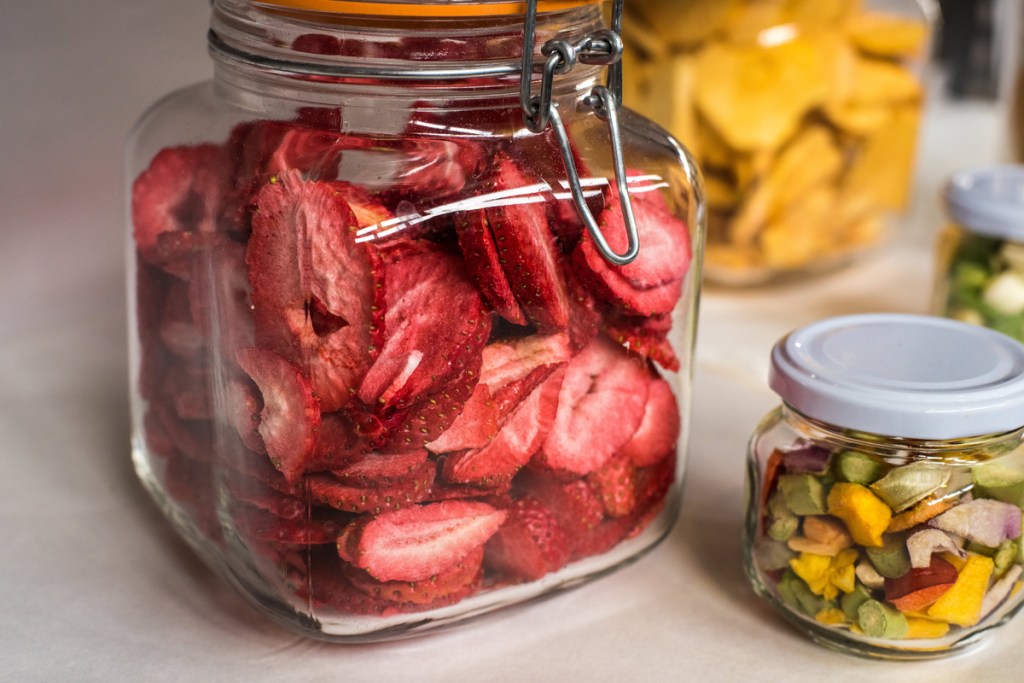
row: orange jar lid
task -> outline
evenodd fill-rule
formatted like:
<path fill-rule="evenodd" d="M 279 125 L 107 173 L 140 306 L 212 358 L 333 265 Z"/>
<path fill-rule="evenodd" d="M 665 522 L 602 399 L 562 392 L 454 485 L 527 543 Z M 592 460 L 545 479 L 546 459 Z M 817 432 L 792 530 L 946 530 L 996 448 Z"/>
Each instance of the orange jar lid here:
<path fill-rule="evenodd" d="M 281 8 L 339 14 L 415 17 L 458 17 L 512 15 L 521 15 L 525 13 L 526 3 L 503 0 L 429 0 L 397 2 L 386 0 L 256 0 L 256 4 Z M 603 0 L 538 0 L 538 12 L 558 11 L 587 5 L 600 4 Z"/>

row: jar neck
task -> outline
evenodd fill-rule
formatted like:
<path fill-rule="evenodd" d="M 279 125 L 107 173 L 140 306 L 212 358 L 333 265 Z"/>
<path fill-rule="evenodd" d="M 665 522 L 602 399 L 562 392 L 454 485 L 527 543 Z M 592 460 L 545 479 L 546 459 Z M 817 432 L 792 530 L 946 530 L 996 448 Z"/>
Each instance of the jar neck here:
<path fill-rule="evenodd" d="M 949 440 L 933 440 L 913 439 L 892 435 L 873 434 L 826 423 L 806 416 L 784 402 L 780 410 L 781 419 L 794 431 L 809 441 L 823 442 L 835 449 L 855 450 L 886 458 L 914 460 L 941 460 L 962 459 L 968 462 L 995 457 L 1009 451 L 1024 447 L 1024 427 L 1006 433 L 981 435 Z"/>
<path fill-rule="evenodd" d="M 274 80 L 282 87 L 299 85 L 304 91 L 331 90 L 333 85 L 348 88 L 392 86 L 421 98 L 425 92 L 466 90 L 475 96 L 498 91 L 510 92 L 519 88 L 523 42 L 523 19 L 522 15 L 413 18 L 343 14 L 273 8 L 248 0 L 215 0 L 211 17 L 210 47 L 220 74 L 242 85 L 248 79 L 260 81 L 263 86 Z M 574 41 L 602 27 L 599 4 L 584 4 L 574 8 L 538 13 L 534 53 L 538 54 L 541 46 L 550 39 Z M 601 67 L 579 64 L 569 73 L 556 78 L 557 92 L 583 88 L 582 83 L 597 80 Z"/>

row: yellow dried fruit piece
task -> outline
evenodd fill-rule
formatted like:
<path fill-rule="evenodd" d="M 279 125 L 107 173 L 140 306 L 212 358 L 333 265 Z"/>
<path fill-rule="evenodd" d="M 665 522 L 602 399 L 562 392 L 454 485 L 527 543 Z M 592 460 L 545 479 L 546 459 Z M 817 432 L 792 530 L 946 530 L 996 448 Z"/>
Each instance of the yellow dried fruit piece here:
<path fill-rule="evenodd" d="M 809 515 L 803 518 L 802 531 L 802 536 L 792 536 L 787 541 L 788 548 L 797 552 L 805 552 L 829 556 L 835 556 L 842 550 L 851 547 L 853 543 L 852 539 L 841 522 L 826 516 L 818 515 Z"/>
<path fill-rule="evenodd" d="M 916 154 L 916 133 L 921 113 L 917 104 L 893 108 L 890 120 L 873 135 L 867 138 L 855 154 L 850 167 L 843 181 L 843 190 L 875 198 L 876 206 L 901 211 L 907 204 L 911 176 Z"/>
<path fill-rule="evenodd" d="M 892 510 L 868 488 L 858 484 L 841 482 L 834 485 L 829 493 L 827 501 L 829 514 L 839 517 L 846 525 L 855 542 L 864 546 L 879 547 L 883 545 L 882 536 L 892 519 Z"/>
<path fill-rule="evenodd" d="M 971 626 L 978 622 L 981 612 L 982 602 L 994 569 L 994 561 L 986 556 L 972 554 L 968 557 L 953 586 L 936 601 L 927 611 L 928 615 L 959 626 Z"/>
<path fill-rule="evenodd" d="M 949 630 L 949 624 L 942 621 L 927 619 L 907 617 L 908 631 L 904 637 L 907 639 L 921 639 L 938 638 L 946 635 Z"/>
<path fill-rule="evenodd" d="M 859 9 L 859 0 L 787 0 L 784 4 L 781 15 L 784 22 L 793 23 L 803 27 L 827 27 L 834 26 L 843 22 L 855 11 Z"/>
<path fill-rule="evenodd" d="M 801 266 L 825 255 L 831 250 L 833 243 L 830 227 L 835 204 L 835 190 L 829 185 L 810 190 L 804 198 L 789 207 L 774 219 L 761 233 L 760 240 L 765 264 L 772 267 L 789 268 Z"/>
<path fill-rule="evenodd" d="M 834 144 L 832 134 L 821 125 L 808 128 L 780 153 L 774 164 L 769 167 L 768 173 L 748 196 L 733 219 L 730 238 L 737 244 L 746 244 L 752 242 L 764 224 L 786 209 L 798 198 L 805 196 L 815 186 L 834 183 L 842 167 L 843 161 L 841 152 Z"/>
<path fill-rule="evenodd" d="M 858 13 L 847 23 L 847 30 L 850 40 L 860 49 L 868 53 L 884 57 L 910 57 L 920 54 L 925 44 L 927 33 L 926 25 L 919 21 L 889 13 L 874 12 Z"/>
<path fill-rule="evenodd" d="M 789 564 L 795 574 L 805 582 L 814 594 L 823 596 L 826 600 L 833 600 L 840 592 L 849 593 L 855 589 L 855 572 L 854 563 L 859 555 L 855 549 L 848 549 L 840 552 L 835 557 L 823 556 L 805 552 L 798 557 L 790 560 Z"/>
<path fill-rule="evenodd" d="M 704 177 L 704 182 L 705 198 L 709 206 L 725 208 L 730 207 L 738 200 L 739 195 L 733 184 L 721 176 L 710 172 L 705 172 Z"/>
<path fill-rule="evenodd" d="M 636 17 L 629 11 L 630 7 L 627 7 L 622 20 L 622 36 L 625 44 L 629 46 L 623 53 L 623 58 L 632 53 L 639 51 L 645 58 L 655 61 L 660 60 L 668 56 L 670 49 L 662 34 L 655 30 L 648 21 Z"/>
<path fill-rule="evenodd" d="M 767 46 L 712 43 L 697 54 L 697 80 L 694 97 L 701 112 L 730 146 L 740 151 L 776 148 L 795 133 L 804 114 L 828 99 L 832 83 L 830 69 L 812 40 L 799 37 L 775 45 Z"/>
<path fill-rule="evenodd" d="M 645 72 L 647 92 L 644 97 L 645 106 L 641 108 L 649 118 L 668 130 L 694 154 L 698 154 L 701 147 L 697 115 L 692 96 L 696 78 L 696 58 L 688 54 L 678 54 L 664 59 Z"/>
<path fill-rule="evenodd" d="M 921 99 L 922 87 L 919 81 L 905 66 L 882 60 L 863 58 L 855 58 L 849 68 L 849 77 L 835 88 L 830 105 L 853 107 L 867 107 L 878 105 L 899 103 Z"/>
<path fill-rule="evenodd" d="M 846 622 L 846 617 L 842 610 L 832 607 L 834 608 L 826 608 L 821 610 L 814 615 L 814 619 L 820 623 L 831 626 L 841 625 Z"/>
<path fill-rule="evenodd" d="M 734 6 L 745 4 L 739 0 L 640 0 L 626 4 L 626 16 L 634 15 L 645 22 L 660 38 L 673 47 L 692 47 L 705 41 L 721 28 Z"/>
<path fill-rule="evenodd" d="M 730 40 L 742 42 L 757 40 L 763 32 L 785 24 L 784 12 L 786 4 L 785 0 L 746 0 L 732 3 L 724 20 L 722 28 L 725 35 Z M 717 4 L 713 1 L 698 0 L 699 4 Z"/>

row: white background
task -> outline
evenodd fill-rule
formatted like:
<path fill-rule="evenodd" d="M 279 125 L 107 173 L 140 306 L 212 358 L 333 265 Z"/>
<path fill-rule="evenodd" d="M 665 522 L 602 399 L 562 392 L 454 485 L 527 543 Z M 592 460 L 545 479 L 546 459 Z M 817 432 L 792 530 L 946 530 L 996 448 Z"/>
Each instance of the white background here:
<path fill-rule="evenodd" d="M 1002 629 L 983 650 L 939 662 L 896 664 L 863 660 L 823 650 L 787 627 L 748 588 L 739 563 L 745 443 L 756 422 L 776 401 L 764 385 L 768 353 L 773 341 L 795 326 L 832 314 L 875 311 L 924 312 L 930 288 L 932 234 L 941 220 L 935 192 L 951 169 L 1000 157 L 1001 124 L 999 113 L 986 105 L 934 103 L 926 124 L 915 206 L 894 246 L 871 260 L 808 285 L 752 293 L 706 292 L 702 307 L 691 448 L 682 515 L 671 536 L 651 555 L 610 577 L 552 600 L 495 615 L 451 631 L 397 643 L 368 646 L 334 646 L 296 638 L 264 620 L 190 554 L 137 485 L 129 463 L 124 274 L 122 148 L 125 135 L 144 107 L 174 88 L 209 77 L 205 40 L 208 8 L 205 0 L 6 1 L 0 9 L 0 537 L 0 681 L 563 681 L 949 681 L 1021 681 L 1024 616 Z"/>

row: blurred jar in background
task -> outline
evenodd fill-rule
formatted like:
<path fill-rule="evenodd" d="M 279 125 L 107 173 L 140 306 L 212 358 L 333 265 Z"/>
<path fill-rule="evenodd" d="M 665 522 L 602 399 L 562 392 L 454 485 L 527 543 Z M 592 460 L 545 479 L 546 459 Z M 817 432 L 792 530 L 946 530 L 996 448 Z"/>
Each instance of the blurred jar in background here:
<path fill-rule="evenodd" d="M 920 68 L 927 51 L 930 13 L 922 0 L 863 1 L 859 0 L 636 0 L 628 4 L 624 27 L 628 82 L 623 102 L 665 126 L 695 154 L 707 180 L 708 224 L 705 272 L 709 281 L 729 285 L 752 285 L 833 269 L 882 240 L 888 219 L 906 208 L 923 100 Z"/>

